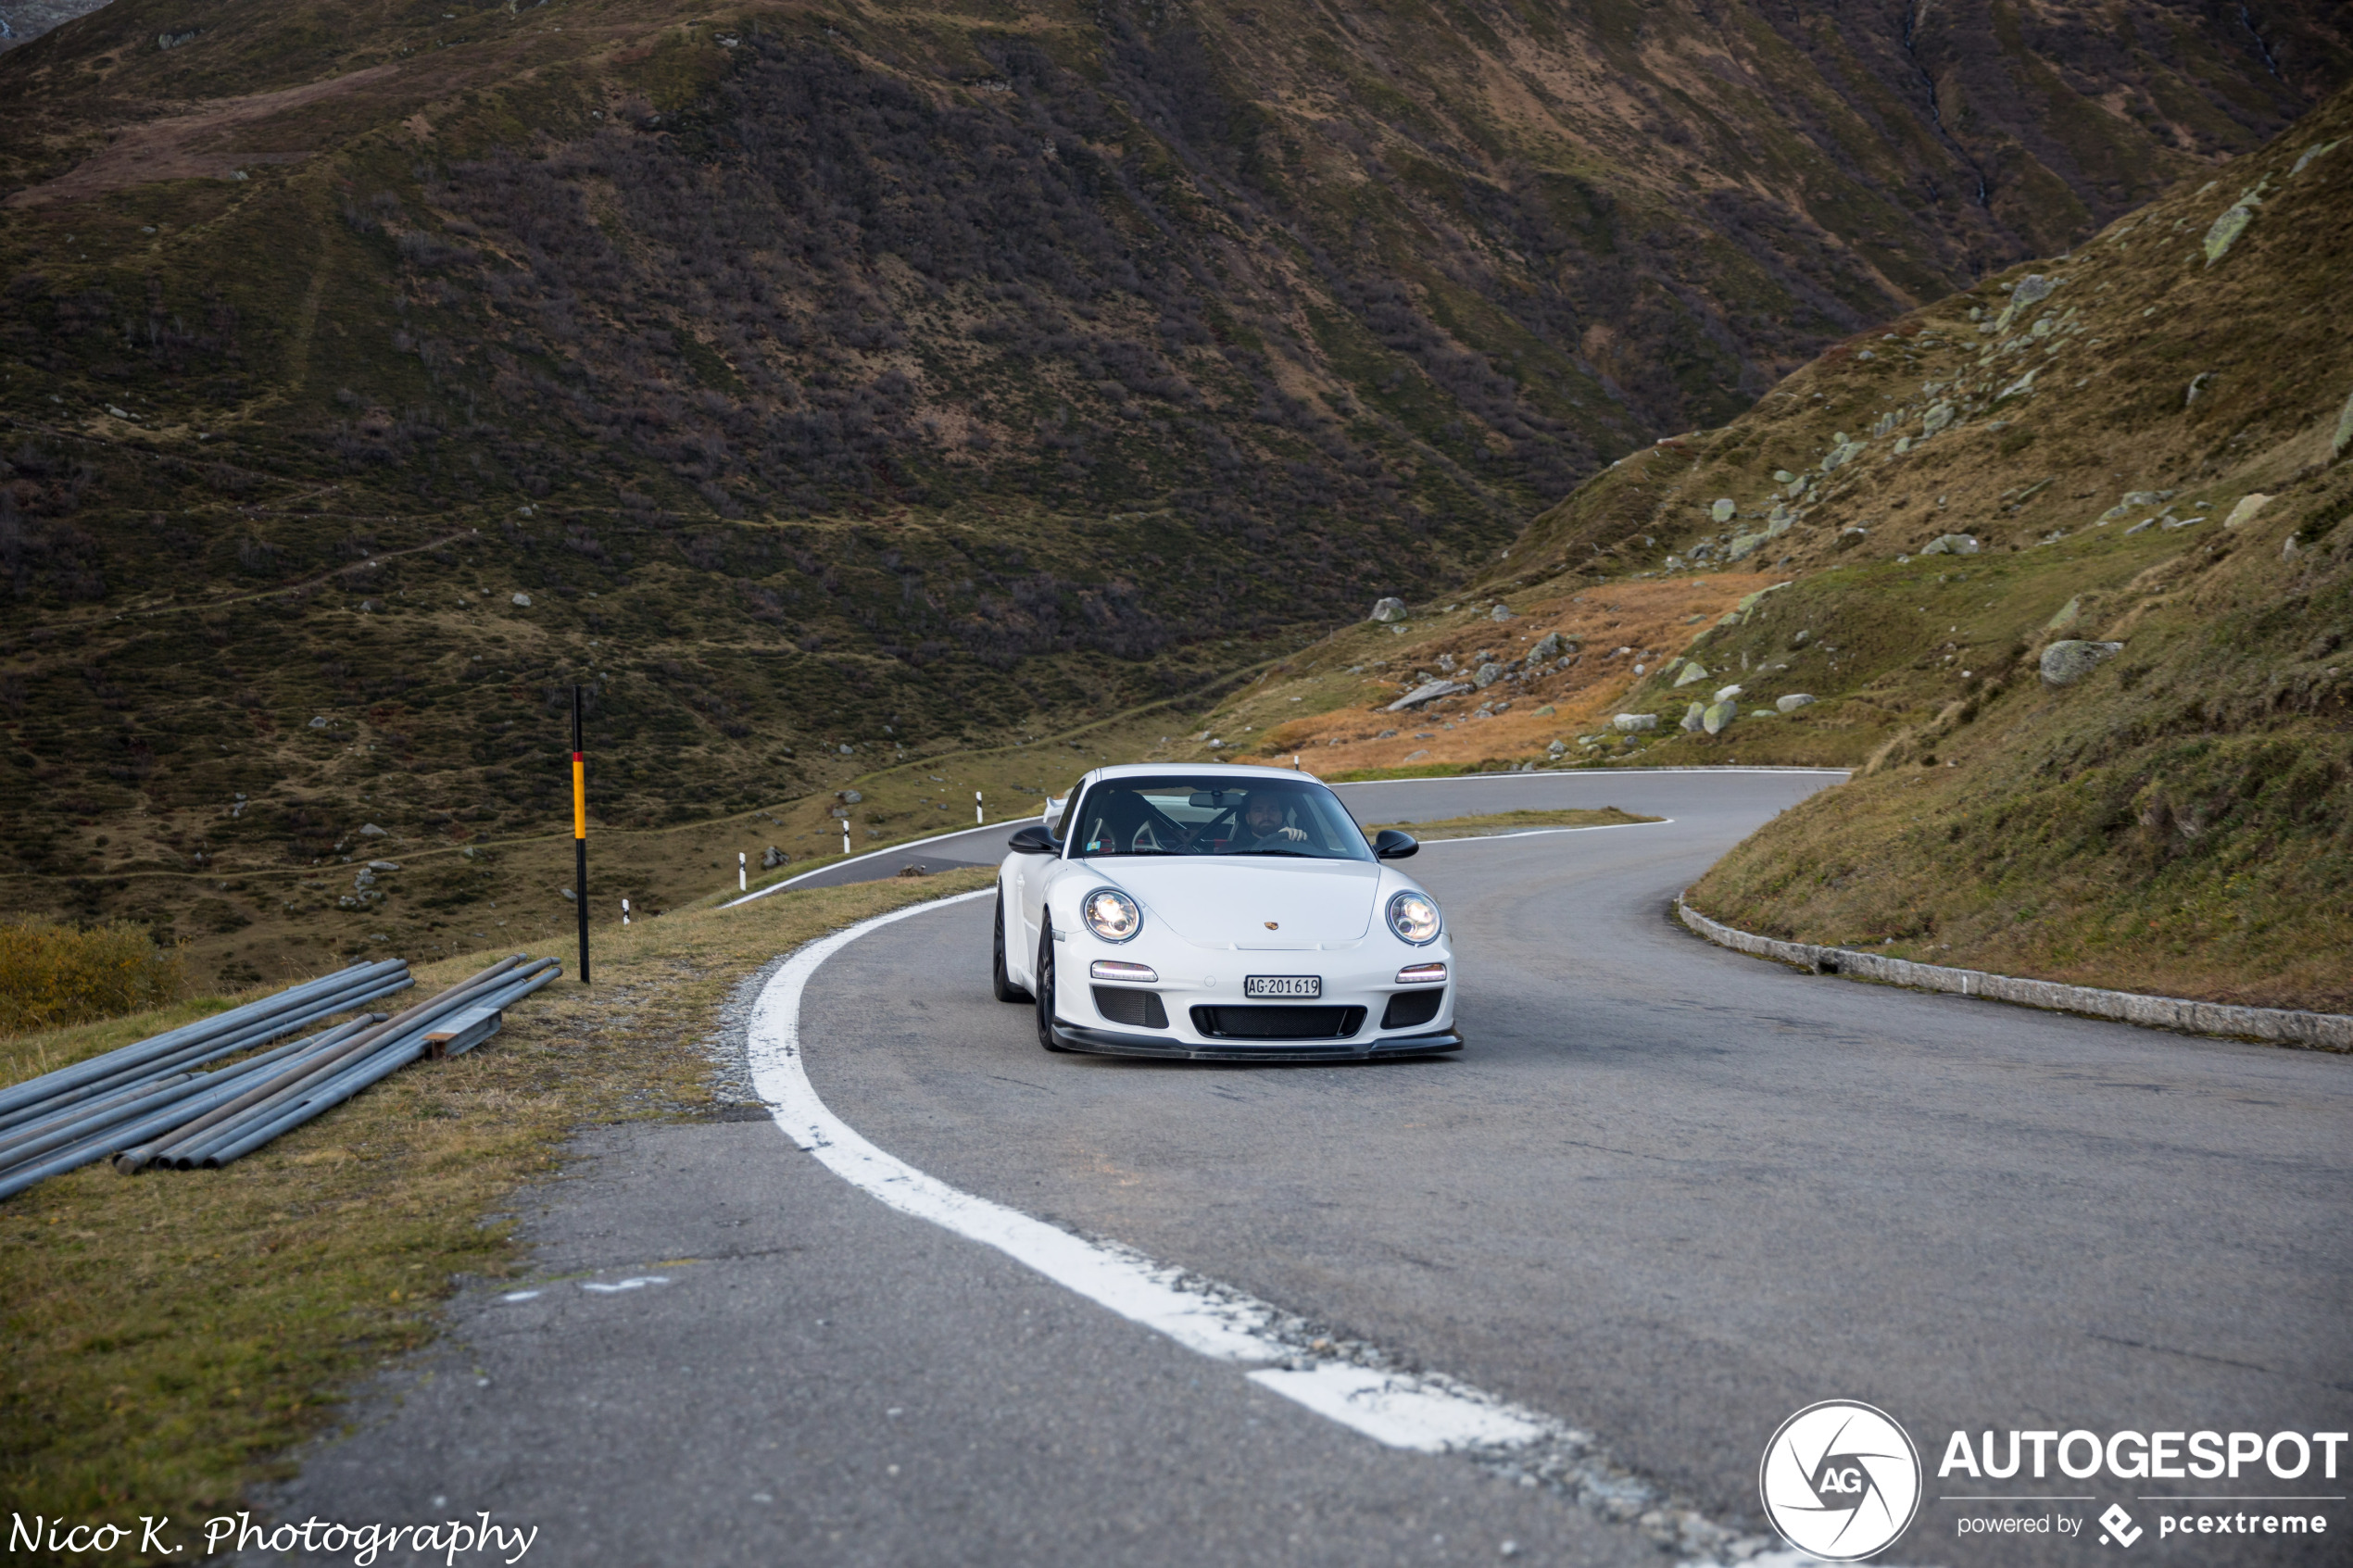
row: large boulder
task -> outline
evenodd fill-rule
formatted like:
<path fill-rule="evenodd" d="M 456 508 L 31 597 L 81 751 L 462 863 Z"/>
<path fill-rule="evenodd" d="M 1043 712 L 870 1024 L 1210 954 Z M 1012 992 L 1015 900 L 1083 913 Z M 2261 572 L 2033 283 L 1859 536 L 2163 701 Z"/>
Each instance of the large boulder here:
<path fill-rule="evenodd" d="M 1491 661 L 1480 664 L 1473 677 L 1473 686 L 1478 689 L 1486 689 L 1502 677 L 1504 670 L 1500 663 Z"/>
<path fill-rule="evenodd" d="M 1686 733 L 1697 733 L 1702 730 L 1705 704 L 1695 701 L 1690 704 L 1681 722 L 1681 729 Z"/>
<path fill-rule="evenodd" d="M 1978 554 L 1981 549 L 1980 542 L 1973 537 L 1957 533 L 1946 533 L 1932 541 L 1919 551 L 1921 556 L 1943 554 L 1965 556 Z"/>
<path fill-rule="evenodd" d="M 1783 696 L 1777 699 L 1776 706 L 1779 712 L 1786 714 L 1806 706 L 1814 704 L 1818 699 L 1810 694 L 1795 693 Z"/>
<path fill-rule="evenodd" d="M 1372 609 L 1369 618 L 1373 621 L 1387 624 L 1402 622 L 1407 619 L 1407 610 L 1402 600 L 1393 596 L 1386 596 L 1378 600 Z"/>
<path fill-rule="evenodd" d="M 1473 689 L 1470 684 L 1440 677 L 1416 687 L 1388 706 L 1385 711 L 1397 712 L 1414 709 L 1442 697 L 1467 692 Z"/>
<path fill-rule="evenodd" d="M 1730 521 L 1736 514 L 1737 508 L 1736 502 L 1728 496 L 1714 501 L 1710 509 L 1712 522 L 1719 524 Z"/>
<path fill-rule="evenodd" d="M 2263 493 L 2253 493 L 2244 496 L 2235 504 L 2224 521 L 2225 528 L 2234 528 L 2257 516 L 2272 497 Z"/>
<path fill-rule="evenodd" d="M 1735 701 L 1743 693 L 1743 686 L 1736 684 L 1718 688 L 1714 695 L 1714 702 L 1720 703 Z"/>
<path fill-rule="evenodd" d="M 2221 213 L 2210 226 L 2203 241 L 2206 266 L 2209 268 L 2221 260 L 2249 227 L 2260 203 L 2260 194 L 2268 179 L 2244 191 L 2239 200 Z"/>
<path fill-rule="evenodd" d="M 1534 665 L 1563 657 L 1576 650 L 1578 645 L 1555 630 L 1541 638 L 1530 649 L 1527 657 L 1529 664 Z"/>
<path fill-rule="evenodd" d="M 1703 712 L 1701 722 L 1704 732 L 1711 736 L 1718 734 L 1739 717 L 1738 702 L 1729 699 L 1720 699 L 1709 705 Z"/>
<path fill-rule="evenodd" d="M 1621 713 L 1615 716 L 1612 721 L 1617 731 L 1629 734 L 1655 730 L 1658 723 L 1658 716 L 1654 713 Z"/>
<path fill-rule="evenodd" d="M 1686 661 L 1674 682 L 1675 687 L 1679 688 L 1708 678 L 1710 671 L 1695 659 Z"/>
<path fill-rule="evenodd" d="M 2343 458 L 2349 449 L 2353 449 L 2353 396 L 2349 395 L 2338 420 L 2333 440 L 2332 459 Z"/>
<path fill-rule="evenodd" d="M 2101 642 L 2069 639 L 2051 643 L 2043 652 L 2040 661 L 2040 676 L 2048 686 L 2062 687 L 2076 684 L 2104 661 L 2115 656 L 2125 646 L 2120 642 Z"/>

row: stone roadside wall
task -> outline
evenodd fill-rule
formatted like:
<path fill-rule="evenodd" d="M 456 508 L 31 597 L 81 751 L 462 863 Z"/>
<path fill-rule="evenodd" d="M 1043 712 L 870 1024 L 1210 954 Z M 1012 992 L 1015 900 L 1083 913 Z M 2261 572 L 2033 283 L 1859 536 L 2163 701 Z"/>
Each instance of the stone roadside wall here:
<path fill-rule="evenodd" d="M 1679 894 L 1675 910 L 1684 925 L 1697 935 L 1730 948 L 1826 974 L 1839 974 L 1894 985 L 1981 997 L 2184 1032 L 2256 1039 L 2308 1048 L 2353 1053 L 2353 1016 L 2296 1010 L 2250 1008 L 2059 984 L 1902 960 L 1853 949 L 1771 939 L 1722 925 L 1691 908 Z"/>

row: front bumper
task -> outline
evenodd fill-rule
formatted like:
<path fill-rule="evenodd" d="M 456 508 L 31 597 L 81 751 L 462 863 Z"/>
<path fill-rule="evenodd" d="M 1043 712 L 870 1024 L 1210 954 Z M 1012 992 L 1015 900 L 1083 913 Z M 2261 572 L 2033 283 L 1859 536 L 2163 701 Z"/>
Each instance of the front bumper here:
<path fill-rule="evenodd" d="M 1451 1027 L 1428 1033 L 1381 1035 L 1374 1031 L 1360 1032 L 1362 1038 L 1326 1040 L 1277 1039 L 1259 1042 L 1184 1039 L 1170 1032 L 1147 1033 L 1074 1023 L 1057 1017 L 1052 1024 L 1055 1045 L 1073 1051 L 1115 1056 L 1191 1060 L 1280 1062 L 1338 1061 L 1442 1054 L 1462 1049 L 1463 1038 Z"/>

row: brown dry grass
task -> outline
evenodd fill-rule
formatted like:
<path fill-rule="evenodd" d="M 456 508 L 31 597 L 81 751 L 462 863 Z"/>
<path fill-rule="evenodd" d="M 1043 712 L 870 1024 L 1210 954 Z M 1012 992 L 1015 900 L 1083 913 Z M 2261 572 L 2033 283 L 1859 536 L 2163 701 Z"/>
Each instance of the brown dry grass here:
<path fill-rule="evenodd" d="M 33 920 L 0 923 L 0 1035 L 59 1028 L 129 1012 L 150 1010 L 175 999 L 185 986 L 185 965 L 179 952 L 159 949 L 146 929 L 120 921 L 81 929 Z"/>
<path fill-rule="evenodd" d="M 0 1302 L 11 1362 L 0 1390 L 0 1492 L 23 1510 L 83 1517 L 165 1512 L 184 1518 L 233 1501 L 249 1482 L 284 1472 L 283 1450 L 330 1420 L 341 1389 L 371 1366 L 434 1335 L 437 1304 L 463 1277 L 502 1274 L 514 1258 L 506 1221 L 517 1187 L 552 1175 L 567 1134 L 588 1122 L 705 1115 L 714 1110 L 699 1040 L 734 984 L 765 959 L 875 912 L 985 884 L 988 872 L 777 895 L 739 909 L 686 911 L 598 936 L 593 989 L 568 976 L 520 1006 L 496 1039 L 460 1059 L 418 1064 L 221 1172 L 120 1174 L 104 1164 L 52 1180 L 0 1205 Z M 0 1078 L 78 1060 L 197 1015 L 205 1002 L 9 1044 L 0 1050 Z M 476 952 L 419 969 L 425 994 L 467 975 L 494 955 Z M 568 943 L 545 941 L 524 950 L 572 960 Z"/>
<path fill-rule="evenodd" d="M 1303 769 L 1325 776 L 1541 755 L 1551 741 L 1603 726 L 1648 670 L 1680 651 L 1745 596 L 1780 579 L 1752 573 L 1724 573 L 1697 578 L 1632 580 L 1583 588 L 1571 578 L 1509 597 L 1516 620 L 1491 621 L 1489 598 L 1411 623 L 1402 637 L 1375 625 L 1353 628 L 1317 646 L 1288 681 L 1279 670 L 1220 707 L 1208 721 L 1215 736 L 1237 749 L 1285 759 L 1297 752 Z M 1440 655 L 1451 655 L 1461 669 L 1484 649 L 1507 661 L 1555 630 L 1579 644 L 1581 653 L 1569 670 L 1518 686 L 1500 686 L 1392 715 L 1385 710 L 1416 670 L 1437 672 Z M 1476 711 L 1490 696 L 1510 701 L 1509 710 L 1483 719 Z M 1205 744 L 1188 744 L 1172 754 L 1190 760 L 1211 757 Z M 1329 672 L 1353 663 L 1366 671 L 1359 677 Z"/>

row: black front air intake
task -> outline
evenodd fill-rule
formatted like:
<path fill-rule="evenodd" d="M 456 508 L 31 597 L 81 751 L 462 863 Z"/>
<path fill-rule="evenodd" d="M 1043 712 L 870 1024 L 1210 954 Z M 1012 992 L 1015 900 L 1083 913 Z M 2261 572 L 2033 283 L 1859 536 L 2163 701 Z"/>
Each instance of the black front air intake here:
<path fill-rule="evenodd" d="M 1383 1013 L 1380 1027 L 1385 1030 L 1416 1026 L 1428 1023 L 1438 1016 L 1443 1000 L 1444 986 L 1434 986 L 1427 990 L 1399 993 L 1392 996 Z"/>
<path fill-rule="evenodd" d="M 1293 1039 L 1344 1039 L 1353 1036 L 1363 1025 L 1366 1010 L 1361 1007 L 1317 1006 L 1197 1006 L 1190 1010 L 1195 1027 L 1202 1035 L 1214 1038 L 1261 1040 Z"/>
<path fill-rule="evenodd" d="M 1095 1005 L 1101 1016 L 1111 1022 L 1130 1026 L 1164 1029 L 1168 1026 L 1168 1019 L 1160 996 L 1149 991 L 1098 985 L 1091 987 Z"/>

